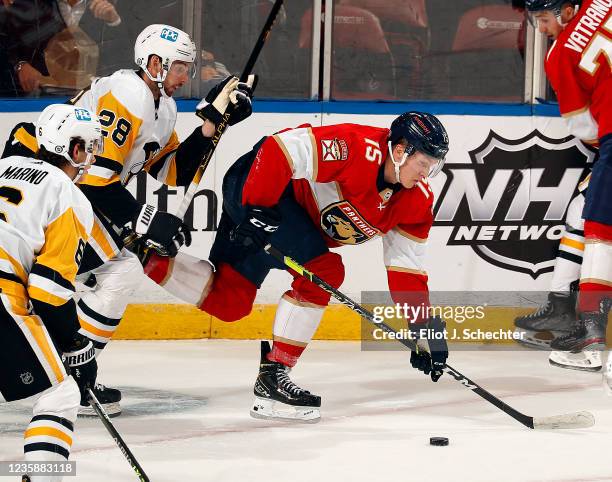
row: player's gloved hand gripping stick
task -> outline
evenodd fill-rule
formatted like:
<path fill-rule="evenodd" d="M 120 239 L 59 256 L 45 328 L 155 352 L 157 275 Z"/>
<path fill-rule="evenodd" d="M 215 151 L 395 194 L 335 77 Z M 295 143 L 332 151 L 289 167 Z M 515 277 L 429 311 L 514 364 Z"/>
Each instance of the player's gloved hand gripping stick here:
<path fill-rule="evenodd" d="M 556 429 L 587 428 L 595 425 L 594 417 L 590 412 L 582 411 L 547 417 L 531 417 L 520 412 L 508 405 L 464 375 L 446 363 L 442 371 L 467 388 L 471 390 L 525 426 L 532 429 Z M 266 252 L 299 274 L 330 294 L 339 301 L 387 333 L 396 333 L 394 329 L 383 322 L 378 322 L 372 313 L 333 287 L 288 256 L 284 256 L 279 250 L 268 244 L 265 248 Z M 412 351 L 417 353 L 423 349 L 417 347 L 415 341 L 398 336 L 393 337 Z"/>
<path fill-rule="evenodd" d="M 207 98 L 198 105 L 197 115 L 204 119 L 208 118 L 216 123 L 216 131 L 212 138 L 211 146 L 204 155 L 176 213 L 177 217 L 183 219 L 186 212 L 190 205 L 202 178 L 221 138 L 228 126 L 242 120 L 233 116 L 235 108 L 244 102 L 243 96 L 251 94 L 256 85 L 256 77 L 250 74 L 270 34 L 273 25 L 283 4 L 283 0 L 276 0 L 240 76 L 239 82 L 230 77 L 218 86 L 220 89 L 227 88 L 238 88 L 234 92 L 236 102 L 231 101 L 228 105 L 216 105 L 212 96 Z M 155 257 L 149 254 L 138 254 L 143 264 L 156 263 Z M 137 234 L 125 239 L 126 248 L 133 249 L 138 241 Z M 236 113 L 240 118 L 244 115 L 242 111 Z M 215 111 L 220 116 L 215 116 Z"/>

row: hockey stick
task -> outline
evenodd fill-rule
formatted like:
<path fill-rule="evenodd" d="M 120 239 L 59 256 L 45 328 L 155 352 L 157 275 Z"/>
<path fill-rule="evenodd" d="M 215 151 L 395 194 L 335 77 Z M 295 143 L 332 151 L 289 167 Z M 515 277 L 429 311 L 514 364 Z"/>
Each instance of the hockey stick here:
<path fill-rule="evenodd" d="M 209 147 L 202 158 L 180 204 L 178 209 L 175 214 L 179 218 L 183 219 L 198 189 L 201 180 L 210 162 L 218 144 L 222 136 L 227 129 L 229 120 L 233 110 L 232 104 L 229 105 L 223 116 L 223 121 L 217 126 Z M 283 0 L 276 0 L 270 12 L 259 36 L 252 50 L 245 66 L 240 76 L 240 82 L 246 82 L 268 38 L 275 20 L 283 4 Z M 124 245 L 132 251 L 141 237 L 131 230 L 126 236 L 122 236 Z M 156 262 L 154 252 L 150 256 L 144 255 L 141 259 L 142 264 L 145 265 L 149 262 Z M 152 246 L 147 246 L 147 250 Z"/>
<path fill-rule="evenodd" d="M 524 414 L 511 407 L 452 367 L 447 363 L 443 371 L 467 388 L 471 390 L 525 426 L 531 429 L 556 429 L 587 428 L 595 425 L 594 416 L 589 412 L 583 411 L 548 417 L 532 417 Z M 311 272 L 291 258 L 282 254 L 279 250 L 268 244 L 264 249 L 269 254 L 281 262 L 286 266 L 299 274 L 330 294 L 339 301 L 376 326 L 388 333 L 396 333 L 395 339 L 411 350 L 416 347 L 416 343 L 399 336 L 393 328 L 383 322 L 376 321 L 372 313 Z"/>
<path fill-rule="evenodd" d="M 216 127 L 216 131 L 212 138 L 212 143 L 203 157 L 176 213 L 176 216 L 182 219 L 190 205 L 193 198 L 197 191 L 200 182 L 222 136 L 227 129 L 229 120 L 233 109 L 230 105 L 223 116 L 223 121 Z M 283 4 L 283 0 L 276 0 L 271 10 L 260 34 L 253 48 L 245 66 L 240 76 L 240 82 L 246 82 L 259 56 L 270 33 L 274 22 Z"/>
<path fill-rule="evenodd" d="M 120 450 L 136 474 L 141 482 L 149 482 L 149 479 L 140 465 L 114 426 L 100 403 L 91 389 L 88 389 L 90 399 L 89 402 L 107 430 L 118 446 Z"/>

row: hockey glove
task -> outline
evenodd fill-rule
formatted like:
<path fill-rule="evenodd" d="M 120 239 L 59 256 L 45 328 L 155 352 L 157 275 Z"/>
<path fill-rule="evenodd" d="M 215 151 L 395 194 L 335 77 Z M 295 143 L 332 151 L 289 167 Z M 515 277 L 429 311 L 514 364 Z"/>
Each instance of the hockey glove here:
<path fill-rule="evenodd" d="M 230 232 L 230 240 L 252 253 L 256 252 L 264 248 L 268 243 L 269 238 L 279 227 L 281 218 L 275 209 L 258 206 L 249 206 L 247 215 L 243 221 Z"/>
<path fill-rule="evenodd" d="M 227 110 L 230 103 L 234 106 L 227 124 L 231 126 L 242 121 L 251 115 L 252 111 L 252 106 L 251 101 L 257 81 L 257 76 L 253 75 L 249 75 L 247 82 L 241 82 L 235 77 L 228 77 L 212 88 L 206 96 L 196 107 L 196 112 L 197 116 L 203 119 L 207 119 L 217 125 L 223 122 L 223 117 Z"/>
<path fill-rule="evenodd" d="M 156 250 L 160 255 L 172 257 L 176 256 L 181 246 L 184 245 L 189 246 L 191 243 L 191 232 L 189 227 L 178 217 L 166 212 L 158 211 L 153 205 L 144 205 L 132 224 L 134 231 L 143 237 L 147 245 Z"/>
<path fill-rule="evenodd" d="M 424 324 L 411 324 L 410 329 L 413 334 L 413 339 L 417 340 L 417 348 L 411 352 L 410 362 L 412 366 L 425 374 L 431 376 L 432 381 L 437 382 L 442 375 L 448 356 L 448 347 L 446 339 L 445 324 L 440 318 L 433 318 Z M 428 353 L 422 343 L 427 340 L 429 351 Z"/>
<path fill-rule="evenodd" d="M 91 341 L 84 337 L 81 337 L 74 341 L 76 342 L 69 352 L 64 352 L 63 356 L 66 364 L 70 368 L 70 372 L 77 383 L 81 394 L 81 400 L 80 404 L 83 406 L 89 406 L 87 389 L 94 387 L 97 374 L 97 363 L 95 357 L 95 350 Z"/>

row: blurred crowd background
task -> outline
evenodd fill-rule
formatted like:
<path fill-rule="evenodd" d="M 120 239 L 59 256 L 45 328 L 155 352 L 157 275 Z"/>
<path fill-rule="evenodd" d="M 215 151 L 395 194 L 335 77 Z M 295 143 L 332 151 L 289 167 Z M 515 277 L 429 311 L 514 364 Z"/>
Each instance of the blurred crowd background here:
<path fill-rule="evenodd" d="M 256 97 L 271 99 L 320 99 L 325 95 L 336 100 L 424 100 L 522 102 L 525 98 L 526 63 L 525 59 L 526 17 L 520 0 L 288 0 L 285 4 L 255 70 L 261 77 Z M 218 79 L 241 71 L 272 5 L 272 0 L 0 0 L 0 97 L 68 96 L 89 84 L 92 77 L 107 75 L 120 68 L 134 68 L 133 45 L 137 34 L 150 23 L 164 23 L 178 27 L 191 34 L 200 50 L 199 75 L 175 97 L 201 97 Z M 329 1 L 333 4 L 333 24 L 325 24 L 325 10 L 329 11 Z"/>

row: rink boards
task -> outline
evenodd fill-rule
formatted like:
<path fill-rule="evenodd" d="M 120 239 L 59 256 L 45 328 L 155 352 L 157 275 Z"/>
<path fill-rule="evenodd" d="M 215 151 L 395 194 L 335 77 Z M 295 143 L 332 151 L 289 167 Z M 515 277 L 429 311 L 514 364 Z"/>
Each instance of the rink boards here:
<path fill-rule="evenodd" d="M 562 119 L 553 115 L 531 115 L 525 106 L 513 108 L 488 106 L 479 114 L 462 115 L 453 105 L 433 108 L 448 130 L 451 144 L 444 171 L 431 181 L 436 198 L 434 226 L 430 233 L 427 265 L 430 289 L 434 291 L 497 291 L 514 292 L 520 290 L 547 291 L 559 241 L 562 236 L 565 211 L 595 154 L 567 134 Z M 398 113 L 415 107 L 406 104 L 369 109 L 384 113 L 368 114 L 368 103 L 350 109 L 329 109 L 331 114 L 316 108 L 301 108 L 305 103 L 295 103 L 298 112 L 257 112 L 246 121 L 229 129 L 224 136 L 206 173 L 188 220 L 194 226 L 193 243 L 186 251 L 198 257 L 207 258 L 220 215 L 222 199 L 220 189 L 223 175 L 235 159 L 248 150 L 263 136 L 284 128 L 309 123 L 315 126 L 346 122 L 383 126 L 388 126 Z M 163 338 L 257 338 L 269 336 L 276 302 L 290 284 L 290 277 L 285 272 L 272 272 L 256 298 L 256 308 L 250 316 L 237 323 L 226 324 L 179 302 L 147 279 L 139 286 L 115 337 L 132 339 Z M 340 249 L 347 269 L 342 291 L 359 301 L 362 291 L 381 291 L 386 289 L 386 275 L 382 258 L 382 242 L 378 239 L 359 246 L 348 246 Z M 323 339 L 360 339 L 360 319 L 343 306 L 330 306 L 316 335 Z M 137 198 L 172 212 L 179 207 L 183 188 L 164 188 L 148 176 L 141 176 L 129 186 Z M 16 122 L 36 119 L 37 112 L 4 112 L 0 117 L 0 142 L 4 144 L 6 137 Z M 180 112 L 176 128 L 180 138 L 186 137 L 200 122 L 185 103 L 179 105 Z M 485 326 L 496 329 L 509 329 L 513 318 L 502 308 L 489 306 Z M 283 110 L 288 110 L 292 103 L 281 103 Z"/>

